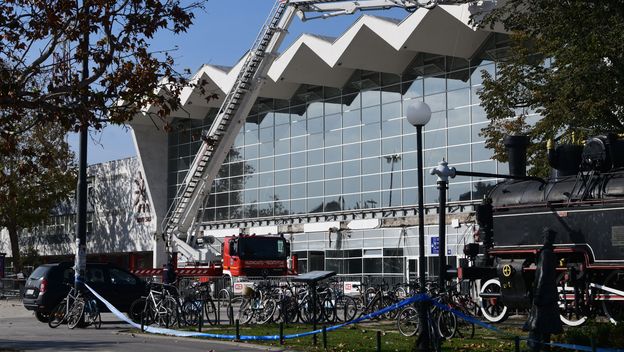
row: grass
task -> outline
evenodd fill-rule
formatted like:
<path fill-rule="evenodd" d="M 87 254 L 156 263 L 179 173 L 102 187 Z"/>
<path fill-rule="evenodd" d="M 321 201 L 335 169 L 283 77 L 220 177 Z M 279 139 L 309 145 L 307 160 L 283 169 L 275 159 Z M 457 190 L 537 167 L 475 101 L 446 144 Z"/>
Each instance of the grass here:
<path fill-rule="evenodd" d="M 365 324 L 356 324 L 327 333 L 327 351 L 336 352 L 376 351 L 376 337 L 377 331 L 382 331 L 381 344 L 382 351 L 410 351 L 417 338 L 403 336 L 397 332 L 394 324 L 383 324 L 367 323 Z M 457 338 L 442 342 L 443 351 L 489 352 L 502 351 L 514 351 L 513 335 L 523 336 L 527 334 L 516 328 L 505 328 L 506 335 L 480 328 L 476 328 L 475 337 L 470 339 L 463 339 Z M 290 350 L 305 351 L 324 351 L 321 334 L 319 334 L 317 347 L 312 344 L 312 336 L 286 340 L 284 347 Z M 274 324 L 254 326 L 241 326 L 241 335 L 279 335 L 279 326 Z M 311 330 L 311 325 L 290 324 L 284 328 L 284 335 L 304 332 Z M 235 334 L 235 328 L 227 326 L 222 327 L 206 327 L 201 331 L 218 334 Z M 250 343 L 278 347 L 280 346 L 278 341 L 255 341 Z M 526 344 L 522 341 L 520 350 L 527 350 Z"/>

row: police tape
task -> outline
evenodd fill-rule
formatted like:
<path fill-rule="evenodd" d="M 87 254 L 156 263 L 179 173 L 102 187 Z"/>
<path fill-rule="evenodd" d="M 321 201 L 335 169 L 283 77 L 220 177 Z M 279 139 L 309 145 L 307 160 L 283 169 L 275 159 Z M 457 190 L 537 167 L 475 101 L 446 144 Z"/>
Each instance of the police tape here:
<path fill-rule="evenodd" d="M 398 309 L 417 302 L 429 300 L 437 307 L 443 310 L 448 311 L 464 320 L 490 330 L 511 336 L 512 335 L 462 312 L 452 308 L 447 305 L 432 299 L 427 294 L 418 294 L 416 295 L 372 313 L 364 315 L 351 321 L 325 328 L 328 332 L 342 328 L 349 325 L 358 323 L 362 321 L 372 319 Z M 236 339 L 236 335 L 222 334 L 216 334 L 168 329 L 149 326 L 143 326 L 143 330 L 150 333 L 180 337 L 204 337 L 208 338 L 232 340 Z M 592 347 L 573 344 L 553 343 L 545 343 L 533 340 L 524 337 L 523 340 L 550 345 L 551 346 L 574 350 L 593 352 L 624 352 L 624 349 L 604 348 L 599 347 L 594 349 Z M 84 286 L 88 288 L 96 298 L 103 302 L 106 307 L 119 319 L 138 329 L 142 328 L 141 324 L 135 323 L 85 283 Z M 242 341 L 275 341 L 280 339 L 280 335 L 266 335 L 262 336 L 250 335 L 242 335 L 238 338 Z M 323 329 L 319 329 L 301 333 L 284 335 L 283 339 L 290 339 L 299 338 L 316 334 L 322 333 Z"/>
<path fill-rule="evenodd" d="M 432 299 L 432 303 L 437 307 L 443 310 L 447 311 L 468 322 L 496 332 L 510 336 L 514 336 L 514 335 L 503 331 L 491 325 L 477 319 L 458 310 L 452 308 L 448 305 Z M 600 347 L 594 348 L 587 346 L 572 344 L 559 343 L 555 342 L 547 343 L 527 338 L 521 338 L 528 342 L 537 343 L 567 349 L 592 352 L 624 352 L 624 349 L 610 348 L 604 348 Z"/>
<path fill-rule="evenodd" d="M 325 328 L 326 331 L 332 331 L 349 325 L 354 324 L 383 315 L 389 312 L 419 301 L 429 300 L 431 298 L 424 294 L 420 294 L 411 297 L 372 313 L 364 315 L 356 319 L 340 324 Z M 184 331 L 148 326 L 143 326 L 143 330 L 150 333 L 168 335 L 180 337 L 203 337 L 232 340 L 236 339 L 236 335 L 216 334 L 188 331 Z M 142 329 L 141 324 L 135 323 L 90 287 L 86 284 L 84 284 L 91 292 L 98 299 L 118 318 L 137 329 Z M 238 338 L 243 341 L 273 341 L 281 339 L 279 335 L 266 335 L 262 336 L 250 335 L 242 335 Z M 321 333 L 323 329 L 321 329 L 294 334 L 284 335 L 283 339 L 290 339 L 303 337 Z"/>

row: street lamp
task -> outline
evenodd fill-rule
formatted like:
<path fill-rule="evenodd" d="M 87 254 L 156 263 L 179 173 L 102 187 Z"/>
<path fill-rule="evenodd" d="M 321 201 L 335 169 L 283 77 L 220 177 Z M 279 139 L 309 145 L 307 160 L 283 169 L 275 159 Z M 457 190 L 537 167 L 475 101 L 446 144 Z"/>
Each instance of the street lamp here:
<path fill-rule="evenodd" d="M 418 188 L 418 207 L 419 253 L 419 293 L 425 294 L 425 269 L 426 265 L 425 250 L 424 219 L 424 195 L 423 172 L 423 158 L 422 135 L 422 129 L 429 121 L 431 117 L 431 111 L 429 106 L 425 102 L 418 101 L 407 106 L 406 113 L 406 117 L 409 123 L 417 128 L 417 140 Z M 430 341 L 428 325 L 428 306 L 425 301 L 421 301 L 419 305 L 419 322 L 420 330 L 417 338 L 416 345 L 418 351 L 430 351 Z"/>

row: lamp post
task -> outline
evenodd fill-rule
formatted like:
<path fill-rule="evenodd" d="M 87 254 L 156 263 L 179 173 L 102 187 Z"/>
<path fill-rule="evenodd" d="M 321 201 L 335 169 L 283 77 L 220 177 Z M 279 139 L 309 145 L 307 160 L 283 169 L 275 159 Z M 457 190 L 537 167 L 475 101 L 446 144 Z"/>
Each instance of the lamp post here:
<path fill-rule="evenodd" d="M 406 113 L 406 117 L 409 123 L 417 128 L 417 140 L 418 188 L 418 207 L 419 253 L 419 268 L 418 272 L 419 278 L 419 293 L 424 294 L 426 282 L 425 279 L 425 269 L 426 265 L 425 250 L 424 217 L 424 195 L 423 172 L 423 157 L 422 134 L 422 129 L 429 121 L 431 117 L 431 111 L 429 107 L 426 103 L 419 101 L 407 106 Z M 420 330 L 417 337 L 416 346 L 416 350 L 421 351 L 430 351 L 431 347 L 428 325 L 428 304 L 424 301 L 419 302 L 419 322 Z"/>

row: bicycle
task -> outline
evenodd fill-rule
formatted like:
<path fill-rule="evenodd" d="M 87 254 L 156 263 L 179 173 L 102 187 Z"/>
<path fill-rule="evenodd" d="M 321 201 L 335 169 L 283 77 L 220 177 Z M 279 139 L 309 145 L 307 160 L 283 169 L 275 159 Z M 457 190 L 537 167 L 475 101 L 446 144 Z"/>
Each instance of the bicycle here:
<path fill-rule="evenodd" d="M 86 327 L 92 324 L 98 330 L 101 326 L 101 315 L 98 307 L 97 302 L 94 298 L 86 298 L 81 290 L 72 285 L 66 284 L 71 287 L 68 295 L 50 312 L 48 323 L 49 327 L 54 328 L 60 326 L 63 322 L 67 322 L 69 328 L 72 329 L 79 325 Z"/>

